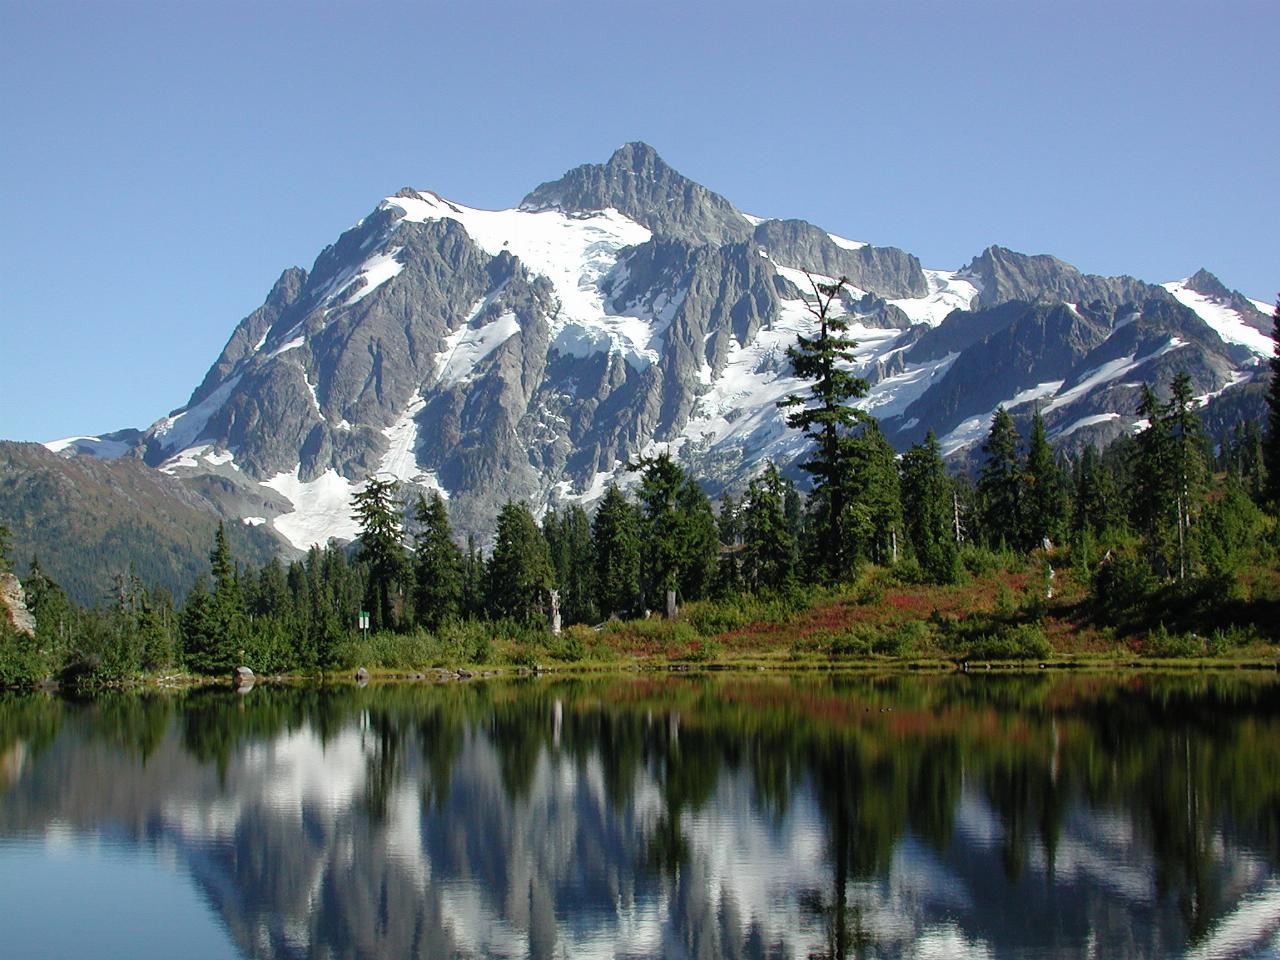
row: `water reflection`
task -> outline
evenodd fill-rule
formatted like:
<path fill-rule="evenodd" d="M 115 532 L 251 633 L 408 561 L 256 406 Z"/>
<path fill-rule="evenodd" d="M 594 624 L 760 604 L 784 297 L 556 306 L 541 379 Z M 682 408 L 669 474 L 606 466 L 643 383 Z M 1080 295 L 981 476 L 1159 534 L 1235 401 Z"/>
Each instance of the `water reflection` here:
<path fill-rule="evenodd" d="M 111 695 L 80 703 L 30 696 L 0 697 L 0 837 L 111 833 L 170 858 L 196 882 L 242 952 L 254 956 L 1084 957 L 1267 956 L 1280 948 L 1280 686 L 1270 677 L 958 677 L 919 678 L 705 678 L 502 682 L 466 685 L 204 691 L 172 696 Z M 78 898 L 87 922 L 111 923 Z"/>

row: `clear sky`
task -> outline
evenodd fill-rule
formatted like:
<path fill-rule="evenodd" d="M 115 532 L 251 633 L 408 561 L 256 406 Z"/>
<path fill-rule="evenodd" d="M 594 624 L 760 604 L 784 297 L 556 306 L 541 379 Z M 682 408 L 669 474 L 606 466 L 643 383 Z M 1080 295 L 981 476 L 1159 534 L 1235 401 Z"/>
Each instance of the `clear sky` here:
<path fill-rule="evenodd" d="M 407 3 L 192 0 L 0 0 L 0 439 L 43 440 L 147 424 L 185 402 L 241 317 L 256 309 L 283 268 L 310 265 L 323 247 L 402 185 L 431 189 L 472 206 L 502 208 L 576 164 L 603 161 L 623 141 L 646 140 L 672 165 L 755 215 L 806 218 L 842 236 L 906 248 L 931 268 L 956 268 L 994 242 L 1028 253 L 1052 252 L 1091 273 L 1127 273 L 1155 282 L 1184 277 L 1203 265 L 1253 298 L 1271 301 L 1280 287 L 1280 77 L 1275 58 L 1280 8 L 1274 1 L 1046 2 L 779 2 L 775 0 Z"/>

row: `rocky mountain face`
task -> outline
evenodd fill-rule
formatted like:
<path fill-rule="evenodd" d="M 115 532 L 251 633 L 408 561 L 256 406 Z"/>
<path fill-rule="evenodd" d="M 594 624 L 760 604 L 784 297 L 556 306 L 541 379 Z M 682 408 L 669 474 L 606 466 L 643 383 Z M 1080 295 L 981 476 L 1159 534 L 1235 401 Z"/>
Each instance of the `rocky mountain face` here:
<path fill-rule="evenodd" d="M 1234 293 L 1206 272 L 1163 286 L 1084 274 L 1061 260 L 990 247 L 959 271 L 928 270 L 906 251 L 847 240 L 799 220 L 760 220 L 670 168 L 652 148 L 638 142 L 532 190 L 514 210 L 479 211 L 424 191 L 401 189 L 320 253 L 310 271 L 294 267 L 283 273 L 260 308 L 241 321 L 187 404 L 147 428 L 49 444 L 56 452 L 137 461 L 189 488 L 218 488 L 218 508 L 296 548 L 355 533 L 349 500 L 369 474 L 396 476 L 410 494 L 435 489 L 447 496 L 456 526 L 486 536 L 502 501 L 524 498 L 537 507 L 599 498 L 610 479 L 628 483 L 627 462 L 666 448 L 704 476 L 711 492 L 745 483 L 767 456 L 790 466 L 804 445 L 784 424 L 775 400 L 802 387 L 784 357 L 797 335 L 812 332 L 812 278 L 848 277 L 850 285 L 841 302 L 859 342 L 856 365 L 873 386 L 864 403 L 901 448 L 933 429 L 956 455 L 982 438 L 997 405 L 1027 416 L 1038 403 L 1059 443 L 1099 443 L 1133 428 L 1139 383 L 1167 384 L 1176 370 L 1187 370 L 1206 401 L 1241 390 L 1259 377 L 1270 342 L 1267 307 Z"/>

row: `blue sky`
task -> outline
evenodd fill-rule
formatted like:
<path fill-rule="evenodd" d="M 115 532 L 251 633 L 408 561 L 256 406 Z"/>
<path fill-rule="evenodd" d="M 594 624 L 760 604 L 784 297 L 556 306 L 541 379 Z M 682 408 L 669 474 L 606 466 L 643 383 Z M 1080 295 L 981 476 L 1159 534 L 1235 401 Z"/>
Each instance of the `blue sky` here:
<path fill-rule="evenodd" d="M 601 162 L 623 141 L 645 139 L 674 166 L 755 215 L 807 218 L 840 235 L 907 248 L 929 267 L 956 268 L 992 243 L 1065 258 L 1087 271 L 1165 281 L 1208 266 L 1230 287 L 1269 302 L 1280 288 L 1279 78 L 1273 57 L 1280 16 L 1275 2 L 842 2 L 576 2 L 364 3 L 0 0 L 0 438 L 38 440 L 147 424 L 185 402 L 239 319 L 257 307 L 285 266 L 310 264 L 325 245 L 402 185 L 430 189 L 473 206 L 502 208 L 578 163 Z"/>

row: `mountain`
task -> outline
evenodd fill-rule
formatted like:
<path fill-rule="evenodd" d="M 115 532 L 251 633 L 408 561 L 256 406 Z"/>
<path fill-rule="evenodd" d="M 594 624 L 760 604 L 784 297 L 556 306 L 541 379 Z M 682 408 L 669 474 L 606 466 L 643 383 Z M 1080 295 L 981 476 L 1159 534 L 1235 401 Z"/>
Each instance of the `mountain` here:
<path fill-rule="evenodd" d="M 296 547 L 355 533 L 349 499 L 369 474 L 395 475 L 412 492 L 441 490 L 457 528 L 486 536 L 502 501 L 524 498 L 536 507 L 597 499 L 611 479 L 628 483 L 627 462 L 669 448 L 716 489 L 743 484 L 767 456 L 790 466 L 804 447 L 802 438 L 786 428 L 774 401 L 802 386 L 788 368 L 785 349 L 813 326 L 810 277 L 849 277 L 842 303 L 858 342 L 856 367 L 873 385 L 865 404 L 900 448 L 934 429 L 957 457 L 984 435 L 992 412 L 1001 403 L 1026 416 L 1038 402 L 1057 441 L 1074 446 L 1108 440 L 1133 427 L 1139 382 L 1163 383 L 1185 368 L 1206 401 L 1231 394 L 1262 375 L 1261 357 L 1271 349 L 1265 307 L 1227 289 L 1207 271 L 1162 287 L 1129 277 L 1092 277 L 1051 256 L 1028 256 L 993 245 L 958 271 L 926 269 L 907 251 L 844 239 L 803 221 L 758 219 L 674 170 L 646 144 L 634 143 L 532 190 L 514 210 L 474 209 L 427 191 L 401 189 L 321 252 L 310 270 L 286 269 L 260 308 L 242 320 L 186 404 L 146 428 L 51 443 L 56 453 L 136 461 L 189 487 L 219 485 L 218 507 Z"/>
<path fill-rule="evenodd" d="M 215 477 L 194 477 L 183 481 L 150 468 L 136 458 L 122 457 L 108 461 L 92 457 L 60 457 L 37 444 L 0 441 L 0 517 L 12 529 L 12 554 L 19 573 L 23 576 L 32 557 L 37 555 L 43 568 L 80 604 L 94 604 L 109 596 L 114 574 L 134 572 L 147 585 L 182 594 L 208 569 L 207 560 L 218 522 L 225 522 L 232 547 L 239 558 L 259 565 L 279 550 L 279 543 L 264 527 L 245 525 L 225 504 L 244 502 L 245 493 Z M 270 491 L 264 491 L 263 503 L 278 498 Z"/>

